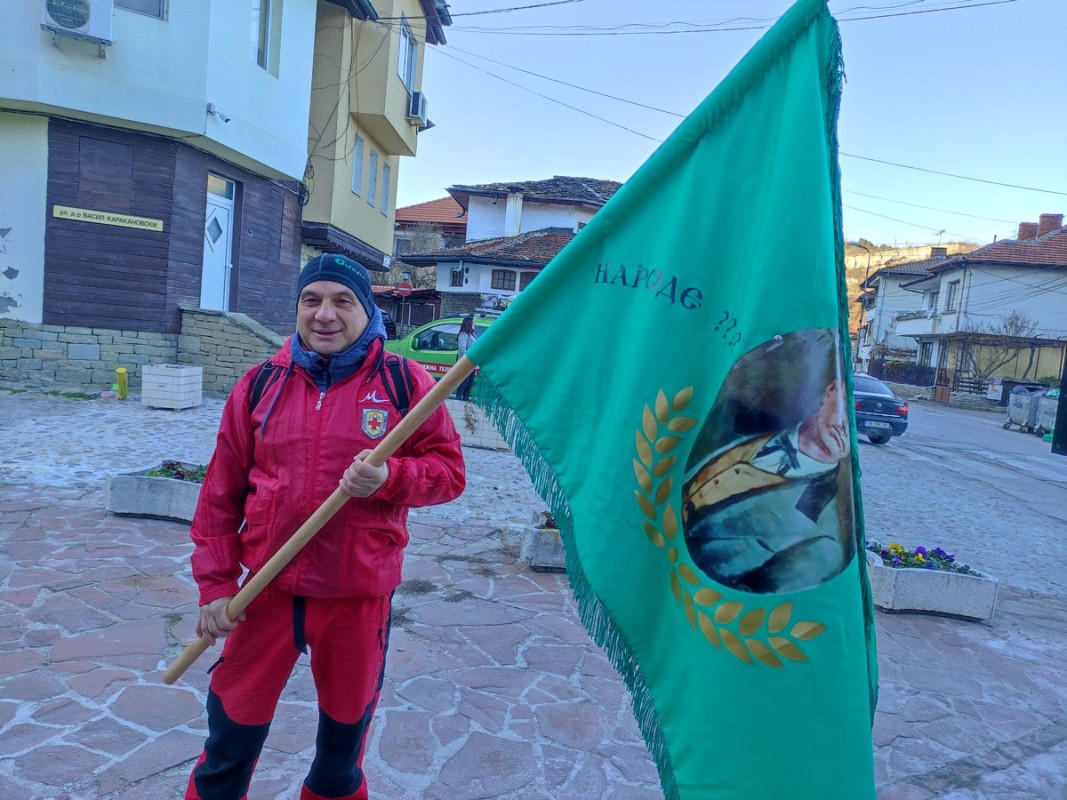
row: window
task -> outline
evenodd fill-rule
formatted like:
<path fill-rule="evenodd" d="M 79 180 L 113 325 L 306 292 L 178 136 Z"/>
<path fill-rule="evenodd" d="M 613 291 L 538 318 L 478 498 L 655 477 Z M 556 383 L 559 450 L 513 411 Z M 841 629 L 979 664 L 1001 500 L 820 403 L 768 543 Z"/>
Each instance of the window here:
<path fill-rule="evenodd" d="M 388 214 L 389 204 L 389 198 L 391 182 L 391 166 L 387 163 L 383 163 L 382 168 L 381 194 L 379 208 L 382 214 Z"/>
<path fill-rule="evenodd" d="M 527 288 L 527 287 L 537 275 L 537 272 L 522 272 L 520 275 L 519 287 L 521 291 Z"/>
<path fill-rule="evenodd" d="M 277 76 L 280 19 L 279 10 L 280 0 L 251 0 L 251 56 L 258 66 Z"/>
<path fill-rule="evenodd" d="M 377 186 L 378 154 L 371 149 L 369 160 L 368 189 L 367 196 L 367 202 L 373 206 L 376 204 Z"/>
<path fill-rule="evenodd" d="M 115 0 L 115 7 L 138 13 L 159 19 L 166 19 L 166 0 Z"/>
<path fill-rule="evenodd" d="M 931 366 L 932 360 L 932 342 L 920 342 L 919 364 L 920 366 L 927 367 Z"/>
<path fill-rule="evenodd" d="M 946 303 L 946 312 L 953 312 L 957 310 L 957 304 L 959 300 L 959 296 L 960 280 L 949 282 Z"/>
<path fill-rule="evenodd" d="M 406 16 L 402 15 L 401 20 L 398 65 L 398 74 L 410 94 L 414 90 L 418 51 L 417 42 L 408 23 Z"/>
<path fill-rule="evenodd" d="M 364 141 L 361 136 L 356 135 L 352 153 L 353 163 L 352 171 L 351 188 L 352 192 L 358 196 L 362 194 L 363 155 L 364 146 Z"/>
<path fill-rule="evenodd" d="M 450 279 L 450 287 L 462 287 L 465 282 L 465 271 L 462 266 L 452 267 Z"/>
<path fill-rule="evenodd" d="M 939 304 L 939 291 L 935 291 L 930 294 L 930 299 L 929 308 L 937 312 Z"/>
<path fill-rule="evenodd" d="M 208 176 L 207 190 L 209 194 L 213 194 L 230 200 L 234 200 L 234 182 L 228 180 L 211 173 Z"/>
<path fill-rule="evenodd" d="M 514 291 L 516 286 L 516 273 L 509 270 L 493 270 L 491 276 L 491 288 Z"/>
<path fill-rule="evenodd" d="M 418 334 L 413 342 L 414 349 L 422 351 L 457 351 L 459 324 L 446 323 L 428 329 Z"/>

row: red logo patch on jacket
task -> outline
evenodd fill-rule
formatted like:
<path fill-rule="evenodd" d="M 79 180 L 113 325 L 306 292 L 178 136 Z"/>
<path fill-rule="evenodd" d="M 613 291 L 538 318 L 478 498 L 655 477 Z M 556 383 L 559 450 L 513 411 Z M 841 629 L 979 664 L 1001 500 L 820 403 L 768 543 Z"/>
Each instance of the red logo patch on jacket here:
<path fill-rule="evenodd" d="M 364 433 L 371 439 L 377 439 L 383 436 L 387 430 L 388 412 L 382 409 L 372 408 L 365 408 L 362 412 L 361 426 Z"/>

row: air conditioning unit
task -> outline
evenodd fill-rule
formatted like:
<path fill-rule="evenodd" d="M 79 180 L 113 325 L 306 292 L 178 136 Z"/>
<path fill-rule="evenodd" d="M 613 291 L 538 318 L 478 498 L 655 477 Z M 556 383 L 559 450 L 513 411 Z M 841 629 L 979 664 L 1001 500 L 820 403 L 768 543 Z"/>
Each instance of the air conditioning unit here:
<path fill-rule="evenodd" d="M 113 42 L 113 0 L 41 0 L 41 26 L 54 34 L 60 34 L 107 43 Z"/>
<path fill-rule="evenodd" d="M 411 101 L 407 116 L 409 120 L 417 120 L 421 128 L 425 127 L 428 121 L 427 112 L 427 100 L 423 92 L 413 92 L 411 96 Z"/>

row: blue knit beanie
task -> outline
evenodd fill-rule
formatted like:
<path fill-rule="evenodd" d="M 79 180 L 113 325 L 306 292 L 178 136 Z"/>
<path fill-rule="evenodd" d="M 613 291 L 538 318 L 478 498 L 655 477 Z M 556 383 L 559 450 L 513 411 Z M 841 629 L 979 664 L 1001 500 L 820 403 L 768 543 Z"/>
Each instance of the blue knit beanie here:
<path fill-rule="evenodd" d="M 297 289 L 297 299 L 308 284 L 321 280 L 338 282 L 350 288 L 361 303 L 368 317 L 372 317 L 375 309 L 369 274 L 363 266 L 343 255 L 337 254 L 323 254 L 308 262 L 299 274 Z"/>

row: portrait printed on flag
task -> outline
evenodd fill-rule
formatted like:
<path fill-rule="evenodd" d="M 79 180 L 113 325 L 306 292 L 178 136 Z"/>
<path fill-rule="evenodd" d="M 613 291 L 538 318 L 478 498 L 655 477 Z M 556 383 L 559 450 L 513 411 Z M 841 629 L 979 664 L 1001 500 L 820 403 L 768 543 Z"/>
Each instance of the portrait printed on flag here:
<path fill-rule="evenodd" d="M 682 517 L 685 542 L 695 565 L 714 581 L 737 590 L 763 594 L 780 594 L 814 588 L 843 572 L 855 552 L 850 449 L 851 443 L 841 351 L 836 330 L 808 329 L 777 336 L 746 353 L 733 365 L 700 431 L 686 465 Z"/>

